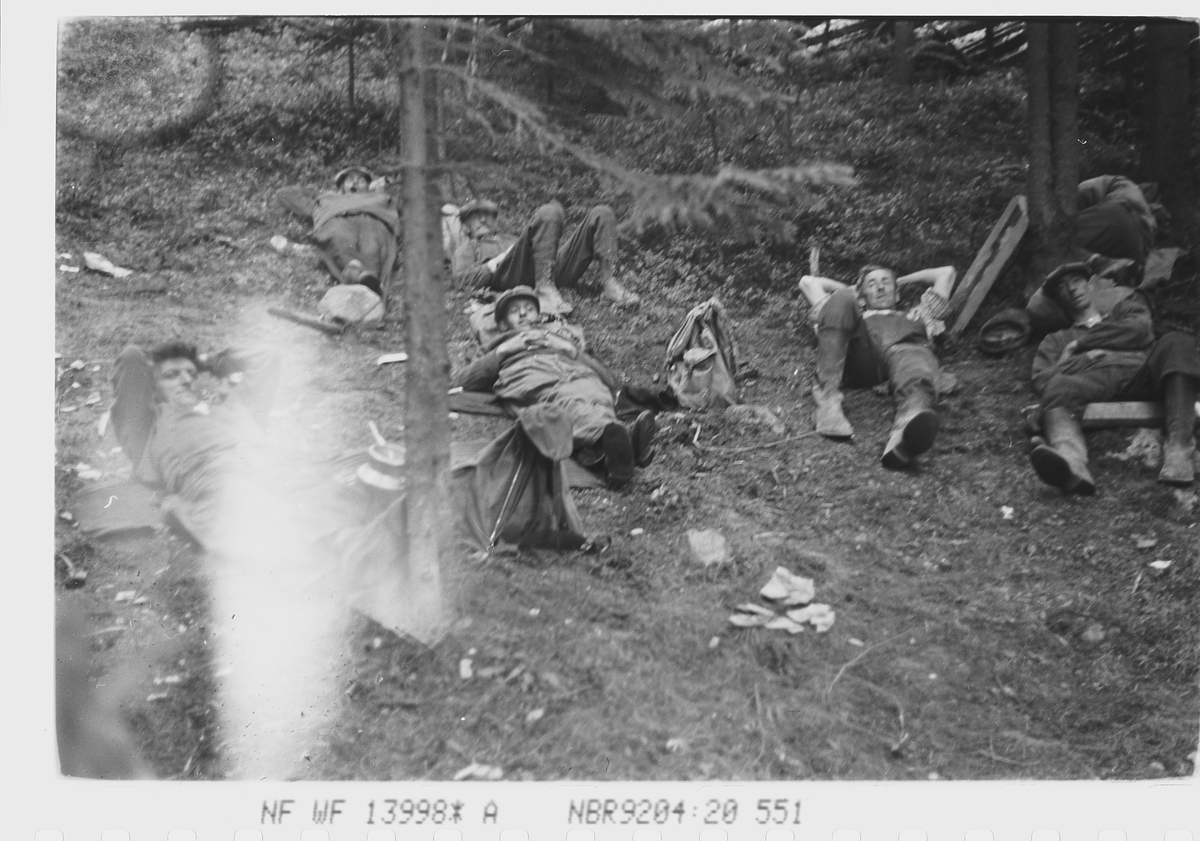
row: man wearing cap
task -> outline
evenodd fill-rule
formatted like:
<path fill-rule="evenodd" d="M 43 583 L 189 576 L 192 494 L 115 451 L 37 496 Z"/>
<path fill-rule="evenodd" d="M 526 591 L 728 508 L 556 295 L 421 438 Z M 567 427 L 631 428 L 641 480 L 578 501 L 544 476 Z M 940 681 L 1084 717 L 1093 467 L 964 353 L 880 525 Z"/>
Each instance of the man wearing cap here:
<path fill-rule="evenodd" d="M 1045 438 L 1037 438 L 1029 459 L 1039 478 L 1069 494 L 1092 495 L 1096 487 L 1088 469 L 1086 444 L 1080 420 L 1087 403 L 1114 400 L 1162 400 L 1165 405 L 1166 436 L 1159 482 L 1186 486 L 1194 480 L 1195 404 L 1200 365 L 1195 338 L 1182 332 L 1170 332 L 1155 340 L 1150 303 L 1142 290 L 1128 290 L 1111 307 L 1099 305 L 1097 292 L 1088 284 L 1092 274 L 1084 262 L 1062 265 L 1048 276 L 1040 291 L 1061 308 L 1073 325 L 1046 336 L 1038 347 L 1032 367 L 1032 388 L 1039 397 L 1040 428 Z"/>
<path fill-rule="evenodd" d="M 653 441 L 656 429 L 653 411 L 643 411 L 632 424 L 624 424 L 616 418 L 615 404 L 620 382 L 604 365 L 582 351 L 571 333 L 556 328 L 554 323 L 540 325 L 540 299 L 534 288 L 519 285 L 500 294 L 495 307 L 496 324 L 504 331 L 484 347 L 486 352 L 458 376 L 456 384 L 467 391 L 489 391 L 516 408 L 549 402 L 560 407 L 571 419 L 576 457 L 588 467 L 603 461 L 611 488 L 621 488 L 630 482 L 635 466 L 647 466 L 653 458 Z"/>
<path fill-rule="evenodd" d="M 384 298 L 397 257 L 397 238 L 401 227 L 396 200 L 386 191 L 372 187 L 378 183 L 373 173 L 365 167 L 355 165 L 344 169 L 334 177 L 335 190 L 320 191 L 302 187 L 285 188 L 276 193 L 277 200 L 289 211 L 313 222 L 312 240 L 317 244 L 323 261 L 339 283 L 365 285 Z"/>
<path fill-rule="evenodd" d="M 842 386 L 867 387 L 888 382 L 896 404 L 893 424 L 882 455 L 882 464 L 889 469 L 901 469 L 932 446 L 939 422 L 936 416 L 938 364 L 931 340 L 945 329 L 940 320 L 949 311 L 947 302 L 957 276 L 953 266 L 925 269 L 898 278 L 890 268 L 869 264 L 862 268 L 854 288 L 828 278 L 804 275 L 798 285 L 808 301 L 817 336 L 816 379 L 812 392 L 816 404 L 815 423 L 817 433 L 833 439 L 850 439 L 854 430 L 842 411 Z M 904 312 L 897 309 L 899 288 L 907 283 L 928 286 L 919 304 Z"/>
<path fill-rule="evenodd" d="M 571 235 L 563 243 L 564 211 L 560 203 L 553 201 L 539 207 L 519 237 L 497 231 L 499 206 L 487 199 L 473 199 L 459 210 L 459 218 L 469 237 L 455 251 L 452 261 L 452 276 L 458 285 L 471 289 L 488 289 L 500 292 L 519 286 L 533 287 L 540 299 L 542 312 L 552 315 L 570 312 L 572 308 L 561 296 L 560 288 L 574 288 L 592 262 L 597 264 L 602 298 L 618 306 L 635 306 L 641 299 L 617 281 L 614 275 L 617 255 L 616 218 L 611 208 L 603 205 L 592 208 Z"/>

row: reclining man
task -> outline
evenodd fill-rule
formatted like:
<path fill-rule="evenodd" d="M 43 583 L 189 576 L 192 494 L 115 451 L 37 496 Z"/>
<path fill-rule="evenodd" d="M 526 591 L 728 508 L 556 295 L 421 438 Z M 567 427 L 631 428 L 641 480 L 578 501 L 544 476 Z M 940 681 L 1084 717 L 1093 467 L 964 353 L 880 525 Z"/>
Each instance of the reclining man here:
<path fill-rule="evenodd" d="M 399 212 L 394 198 L 384 190 L 371 188 L 376 179 L 370 170 L 360 166 L 351 166 L 338 173 L 334 178 L 335 190 L 319 191 L 302 187 L 283 188 L 275 196 L 285 209 L 313 223 L 312 238 L 317 245 L 323 261 L 338 283 L 363 284 L 384 299 L 389 288 L 397 255 L 397 240 L 400 230 Z"/>
<path fill-rule="evenodd" d="M 504 331 L 484 347 L 486 352 L 463 371 L 455 383 L 466 391 L 489 391 L 517 409 L 544 402 L 560 407 L 570 418 L 576 459 L 586 467 L 595 467 L 603 460 L 610 488 L 619 489 L 632 480 L 634 468 L 650 465 L 654 455 L 653 442 L 656 429 L 653 411 L 645 410 L 630 425 L 618 421 L 615 408 L 620 382 L 605 366 L 583 352 L 572 333 L 552 323 L 540 325 L 540 299 L 534 289 L 520 285 L 501 294 L 495 306 L 496 325 Z"/>
<path fill-rule="evenodd" d="M 817 337 L 816 383 L 813 387 L 816 432 L 833 439 L 849 439 L 854 431 L 843 412 L 841 386 L 869 387 L 888 382 L 896 404 L 894 419 L 882 456 L 882 464 L 889 469 L 901 469 L 932 446 L 939 425 L 936 413 L 938 365 L 931 340 L 945 329 L 938 319 L 945 317 L 957 272 L 952 266 L 924 269 L 898 278 L 892 269 L 870 264 L 862 268 L 854 288 L 828 278 L 805 275 L 798 284 L 809 303 Z M 898 311 L 899 288 L 909 283 L 928 286 L 918 305 L 906 311 Z"/>
<path fill-rule="evenodd" d="M 616 280 L 617 238 L 614 211 L 605 205 L 593 207 L 581 223 L 561 245 L 565 211 L 560 203 L 553 201 L 539 207 L 519 237 L 497 231 L 498 205 L 486 199 L 474 199 L 459 210 L 459 218 L 469 237 L 457 247 L 452 260 L 452 275 L 457 285 L 471 289 L 487 289 L 500 292 L 519 286 L 534 287 L 540 300 L 541 311 L 546 315 L 568 314 L 573 308 L 561 297 L 560 288 L 574 288 L 592 262 L 597 264 L 602 298 L 618 306 L 636 306 L 641 298 Z"/>
<path fill-rule="evenodd" d="M 345 656 L 345 631 L 351 604 L 394 629 L 420 636 L 421 618 L 410 609 L 411 576 L 407 570 L 403 498 L 375 516 L 339 494 L 339 487 L 320 471 L 307 472 L 275 447 L 264 429 L 281 371 L 278 357 L 269 352 L 198 355 L 193 347 L 176 341 L 147 353 L 138 346 L 127 347 L 116 360 L 111 424 L 137 479 L 155 484 L 169 494 L 163 508 L 206 549 L 202 567 L 214 605 L 210 618 L 221 677 L 220 713 L 233 777 L 287 777 L 303 771 L 299 748 L 332 713 L 340 695 L 337 663 Z M 204 371 L 222 379 L 223 401 L 202 399 L 196 383 Z"/>
<path fill-rule="evenodd" d="M 1195 420 L 1194 406 L 1200 374 L 1200 359 L 1193 336 L 1171 331 L 1155 341 L 1150 304 L 1142 291 L 1132 290 L 1104 314 L 1089 283 L 1091 273 L 1085 263 L 1073 263 L 1059 267 L 1047 277 L 1041 292 L 1060 306 L 1073 325 L 1048 335 L 1039 345 L 1032 367 L 1032 386 L 1039 399 L 1040 427 L 1045 438 L 1030 453 L 1031 464 L 1041 480 L 1070 494 L 1093 495 L 1096 486 L 1088 469 L 1086 444 L 1080 420 L 1087 403 L 1114 400 L 1162 400 L 1165 404 L 1166 434 L 1159 482 L 1186 486 L 1194 480 Z"/>

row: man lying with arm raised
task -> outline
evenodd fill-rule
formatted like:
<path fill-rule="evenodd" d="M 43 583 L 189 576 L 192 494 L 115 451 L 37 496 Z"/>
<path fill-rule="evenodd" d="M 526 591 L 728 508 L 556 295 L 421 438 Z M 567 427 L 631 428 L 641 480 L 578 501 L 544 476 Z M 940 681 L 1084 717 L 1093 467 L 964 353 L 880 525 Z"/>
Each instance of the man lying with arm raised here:
<path fill-rule="evenodd" d="M 834 440 L 853 437 L 853 428 L 842 411 L 842 386 L 868 387 L 888 382 L 896 404 L 892 429 L 882 455 L 882 464 L 889 469 L 901 469 L 932 446 L 939 422 L 936 416 L 938 364 L 931 340 L 945 329 L 940 320 L 948 311 L 948 300 L 957 276 L 953 266 L 924 269 L 899 277 L 889 268 L 869 263 L 861 269 L 856 284 L 852 287 L 832 279 L 810 275 L 802 277 L 798 286 L 809 302 L 817 338 L 816 381 L 812 391 L 816 404 L 815 431 Z M 928 286 L 918 305 L 904 312 L 897 309 L 900 288 L 909 284 Z"/>

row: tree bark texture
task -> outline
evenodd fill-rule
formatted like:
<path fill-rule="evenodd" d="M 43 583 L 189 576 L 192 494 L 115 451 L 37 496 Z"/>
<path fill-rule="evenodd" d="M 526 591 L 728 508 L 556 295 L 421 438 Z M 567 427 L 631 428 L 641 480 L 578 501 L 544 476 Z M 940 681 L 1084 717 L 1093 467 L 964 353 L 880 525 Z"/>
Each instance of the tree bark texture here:
<path fill-rule="evenodd" d="M 427 640 L 442 636 L 449 618 L 442 602 L 441 568 L 454 543 L 448 481 L 450 450 L 447 395 L 450 369 L 446 340 L 443 264 L 438 231 L 434 223 L 439 217 L 428 173 L 430 158 L 425 32 L 426 22 L 417 18 L 401 23 L 400 42 L 402 101 L 402 216 L 405 226 L 403 250 L 404 296 L 404 322 L 408 355 L 405 418 L 406 429 L 408 561 L 418 593 L 414 593 L 415 620 Z"/>
<path fill-rule="evenodd" d="M 1193 107 L 1188 48 L 1190 40 L 1197 36 L 1197 24 L 1185 21 L 1159 21 L 1146 23 L 1146 95 L 1143 118 L 1145 139 L 1143 173 L 1146 178 L 1159 183 L 1161 200 L 1179 227 L 1194 230 L 1200 222 L 1197 218 L 1197 188 L 1192 153 Z"/>
<path fill-rule="evenodd" d="M 1072 246 L 1079 168 L 1077 127 L 1078 71 L 1078 38 L 1074 23 L 1051 23 L 1027 22 L 1027 65 L 1029 156 L 1028 185 L 1030 222 L 1029 237 L 1032 277 L 1030 285 L 1035 286 L 1054 267 L 1068 258 Z"/>

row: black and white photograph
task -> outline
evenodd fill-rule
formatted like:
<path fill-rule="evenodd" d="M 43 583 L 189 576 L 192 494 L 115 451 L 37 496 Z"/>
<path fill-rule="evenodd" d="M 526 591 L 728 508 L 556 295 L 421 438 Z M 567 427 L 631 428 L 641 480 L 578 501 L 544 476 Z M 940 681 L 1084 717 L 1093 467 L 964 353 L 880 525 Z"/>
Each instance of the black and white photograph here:
<path fill-rule="evenodd" d="M 1200 414 L 1200 26 L 1194 18 L 422 17 L 212 15 L 64 17 L 56 21 L 53 250 L 33 261 L 41 285 L 53 257 L 53 662 L 55 762 L 62 777 L 88 780 L 326 782 L 398 781 L 647 783 L 1180 781 L 1194 777 L 1200 728 L 1200 507 L 1195 431 Z M 671 800 L 615 800 L 605 822 L 763 827 L 749 800 L 684 806 Z M 799 800 L 769 802 L 767 825 L 800 824 Z"/>

